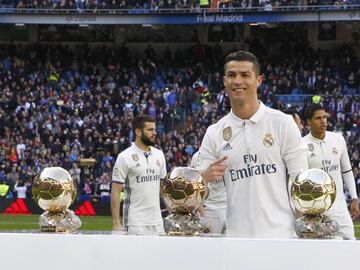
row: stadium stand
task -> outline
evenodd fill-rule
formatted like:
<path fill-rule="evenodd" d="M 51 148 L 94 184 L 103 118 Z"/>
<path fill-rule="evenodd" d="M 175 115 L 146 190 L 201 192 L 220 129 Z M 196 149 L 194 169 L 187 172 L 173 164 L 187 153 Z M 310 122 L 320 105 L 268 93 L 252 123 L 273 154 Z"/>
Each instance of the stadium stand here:
<path fill-rule="evenodd" d="M 169 43 L 161 47 L 148 44 L 134 51 L 136 41 L 145 45 L 147 41 L 145 34 L 130 44 L 126 43 L 116 46 L 82 43 L 23 43 L 6 41 L 0 44 L 0 177 L 0 182 L 10 185 L 11 189 L 7 196 L 11 198 L 15 196 L 13 188 L 18 181 L 24 181 L 30 195 L 32 176 L 46 166 L 60 166 L 70 171 L 79 184 L 80 197 L 85 200 L 89 198 L 101 199 L 101 192 L 106 196 L 108 179 L 117 154 L 127 147 L 134 137 L 130 121 L 138 113 L 146 112 L 157 118 L 158 146 L 164 151 L 169 167 L 187 165 L 198 148 L 207 126 L 217 120 L 229 110 L 228 100 L 222 84 L 222 57 L 232 49 L 224 45 L 227 41 L 236 43 L 233 25 L 228 25 L 209 33 L 210 43 L 201 43 L 195 30 L 190 36 L 190 42 L 179 46 Z M 263 74 L 265 79 L 259 90 L 259 96 L 266 105 L 281 110 L 294 107 L 301 115 L 314 94 L 320 95 L 322 103 L 330 113 L 330 129 L 343 134 L 346 139 L 356 179 L 360 183 L 359 156 L 360 136 L 360 95 L 359 40 L 355 34 L 352 40 L 332 48 L 314 48 L 306 38 L 299 38 L 301 32 L 297 23 L 277 26 L 277 31 L 259 27 L 254 30 L 254 37 L 240 41 L 244 46 L 261 57 Z M 190 1 L 153 1 L 144 3 L 140 1 L 16 1 L 2 0 L 1 8 L 36 9 L 46 8 L 65 9 L 130 9 L 134 12 L 143 9 L 182 8 L 197 8 L 197 3 Z M 277 7 L 303 7 L 320 9 L 330 5 L 334 8 L 357 5 L 358 1 L 328 1 L 320 6 L 317 0 L 299 1 L 244 1 L 220 2 L 218 8 L 257 8 L 271 5 L 274 11 Z M 167 38 L 160 38 L 155 41 L 160 44 L 165 42 Z M 64 30 L 58 41 L 65 35 L 68 26 L 64 26 Z M 324 35 L 319 37 L 327 39 L 329 30 Z"/>

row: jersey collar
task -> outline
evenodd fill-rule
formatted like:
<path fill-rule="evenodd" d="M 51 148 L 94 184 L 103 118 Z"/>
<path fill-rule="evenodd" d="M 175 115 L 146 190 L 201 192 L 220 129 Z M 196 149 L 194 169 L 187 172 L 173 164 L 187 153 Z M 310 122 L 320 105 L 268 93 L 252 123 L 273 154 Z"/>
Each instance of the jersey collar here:
<path fill-rule="evenodd" d="M 258 101 L 260 105 L 258 109 L 254 115 L 248 120 L 244 120 L 235 115 L 231 109 L 230 113 L 231 117 L 237 121 L 241 124 L 246 123 L 244 122 L 249 121 L 255 124 L 256 124 L 261 120 L 265 113 L 266 107 L 261 101 Z"/>
<path fill-rule="evenodd" d="M 144 153 L 151 153 L 152 152 L 152 148 L 150 145 L 150 151 L 145 151 L 139 148 L 135 143 L 136 142 L 132 142 L 133 147 L 139 152 L 143 154 Z"/>
<path fill-rule="evenodd" d="M 311 134 L 311 133 L 310 131 L 309 136 L 311 139 L 312 140 L 317 143 L 319 144 L 322 143 L 326 143 L 327 137 L 327 133 L 326 131 L 324 139 L 319 139 L 315 137 Z"/>

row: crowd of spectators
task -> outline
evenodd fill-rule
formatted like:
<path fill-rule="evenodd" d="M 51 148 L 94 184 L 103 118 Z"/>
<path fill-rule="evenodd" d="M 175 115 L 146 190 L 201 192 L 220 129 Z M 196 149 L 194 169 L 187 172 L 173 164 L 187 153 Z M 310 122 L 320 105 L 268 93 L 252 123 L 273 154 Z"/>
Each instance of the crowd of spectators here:
<path fill-rule="evenodd" d="M 15 196 L 14 187 L 26 186 L 29 193 L 34 175 L 46 166 L 60 166 L 70 171 L 78 183 L 83 198 L 96 195 L 108 198 L 112 168 L 118 153 L 125 149 L 134 138 L 131 123 L 133 116 L 140 113 L 148 113 L 156 119 L 158 136 L 157 146 L 164 151 L 169 167 L 189 165 L 192 156 L 199 147 L 206 127 L 229 111 L 229 101 L 223 88 L 222 75 L 224 52 L 220 45 L 204 46 L 199 43 L 190 48 L 173 51 L 168 47 L 162 52 L 156 52 L 150 44 L 145 48 L 143 57 L 133 55 L 125 44 L 117 48 L 77 46 L 72 48 L 64 45 L 26 45 L 0 44 L 0 182 L 4 181 L 10 185 Z M 261 56 L 264 77 L 264 81 L 259 90 L 259 97 L 268 106 L 282 110 L 292 105 L 284 103 L 277 96 L 281 94 L 291 94 L 295 96 L 317 94 L 322 96 L 322 102 L 331 115 L 329 129 L 342 133 L 346 139 L 356 178 L 360 183 L 359 151 L 360 147 L 360 65 L 359 61 L 360 49 L 355 45 L 345 45 L 335 50 L 313 50 L 305 43 L 298 43 L 293 46 L 285 44 L 281 55 L 266 54 L 260 47 L 251 46 L 250 50 Z M 96 160 L 92 166 L 85 166 L 81 163 L 84 158 Z M 295 109 L 302 115 L 304 107 L 298 105 Z"/>
<path fill-rule="evenodd" d="M 216 7 L 221 11 L 232 10 L 236 8 L 244 10 L 263 10 L 267 11 L 278 10 L 286 10 L 290 8 L 303 9 L 308 9 L 321 8 L 321 6 L 334 6 L 335 9 L 340 8 L 346 8 L 352 5 L 356 5 L 360 4 L 360 0 L 216 0 L 214 4 L 211 0 L 206 1 L 192 0 L 150 0 L 146 1 L 132 0 L 0 0 L 0 7 L 6 8 L 29 9 L 56 9 L 79 10 L 105 10 L 109 9 L 120 10 L 130 10 L 130 12 L 136 12 L 136 10 L 164 10 L 168 9 L 177 10 L 185 9 L 195 12 L 202 8 Z"/>

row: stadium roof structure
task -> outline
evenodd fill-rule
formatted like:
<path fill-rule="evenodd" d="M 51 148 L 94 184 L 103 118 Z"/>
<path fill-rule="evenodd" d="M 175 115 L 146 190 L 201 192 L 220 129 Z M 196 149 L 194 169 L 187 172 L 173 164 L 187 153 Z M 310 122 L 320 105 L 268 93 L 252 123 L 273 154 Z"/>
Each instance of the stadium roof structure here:
<path fill-rule="evenodd" d="M 264 8 L 256 8 L 246 9 L 242 8 L 204 9 L 105 9 L 87 10 L 65 9 L 30 9 L 0 8 L 0 24 L 48 24 L 71 25 L 88 25 L 92 24 L 113 25 L 130 25 L 185 24 L 222 24 L 245 23 L 297 22 L 345 21 L 360 21 L 360 5 L 332 6 L 306 6 L 302 7 L 296 6 L 277 7 L 271 11 L 265 11 Z"/>

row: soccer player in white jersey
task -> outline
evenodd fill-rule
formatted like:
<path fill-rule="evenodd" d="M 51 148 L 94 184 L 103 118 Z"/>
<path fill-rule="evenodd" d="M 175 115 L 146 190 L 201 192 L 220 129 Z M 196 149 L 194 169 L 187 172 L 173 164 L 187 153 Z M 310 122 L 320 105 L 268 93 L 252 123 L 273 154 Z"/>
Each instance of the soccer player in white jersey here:
<path fill-rule="evenodd" d="M 224 232 L 226 228 L 225 226 L 226 210 L 227 200 L 225 187 L 223 177 L 214 182 L 208 182 L 207 187 L 208 185 L 208 196 L 203 204 L 204 215 L 206 219 L 210 226 L 210 232 L 216 234 L 220 234 Z M 198 169 L 199 165 L 199 151 L 193 155 L 190 166 Z M 202 173 L 205 180 L 207 179 L 206 173 Z"/>
<path fill-rule="evenodd" d="M 155 121 L 150 115 L 140 115 L 135 118 L 133 122 L 133 127 L 135 134 L 135 142 L 128 148 L 119 154 L 115 163 L 112 176 L 111 206 L 113 226 L 113 230 L 124 230 L 132 234 L 159 234 L 164 232 L 160 206 L 160 179 L 166 177 L 166 164 L 163 152 L 153 147 L 156 140 L 156 128 Z M 120 204 L 120 193 L 124 186 L 123 226 L 121 225 L 119 216 Z"/>
<path fill-rule="evenodd" d="M 227 193 L 227 210 L 226 219 L 227 235 L 239 237 L 274 238 L 291 238 L 294 234 L 295 215 L 290 205 L 290 200 L 287 187 L 287 172 L 292 178 L 308 167 L 306 153 L 306 148 L 302 141 L 301 135 L 292 117 L 281 112 L 267 107 L 257 99 L 257 89 L 262 81 L 259 62 L 256 56 L 248 52 L 240 51 L 229 54 L 226 58 L 224 69 L 224 85 L 230 98 L 231 108 L 230 113 L 216 123 L 208 127 L 200 148 L 200 171 L 212 171 L 214 178 L 209 180 L 215 181 L 223 176 Z"/>
<path fill-rule="evenodd" d="M 335 201 L 332 207 L 325 213 L 340 224 L 339 236 L 345 239 L 354 239 L 354 228 L 352 220 L 359 216 L 359 210 L 358 199 L 354 177 L 352 170 L 345 140 L 342 135 L 327 131 L 327 114 L 324 108 L 319 104 L 312 104 L 307 108 L 305 116 L 311 132 L 302 139 L 308 147 L 307 155 L 310 168 L 319 168 L 329 173 L 336 183 L 337 192 Z M 349 191 L 351 196 L 350 213 L 347 207 L 346 200 L 344 195 L 343 182 Z"/>

